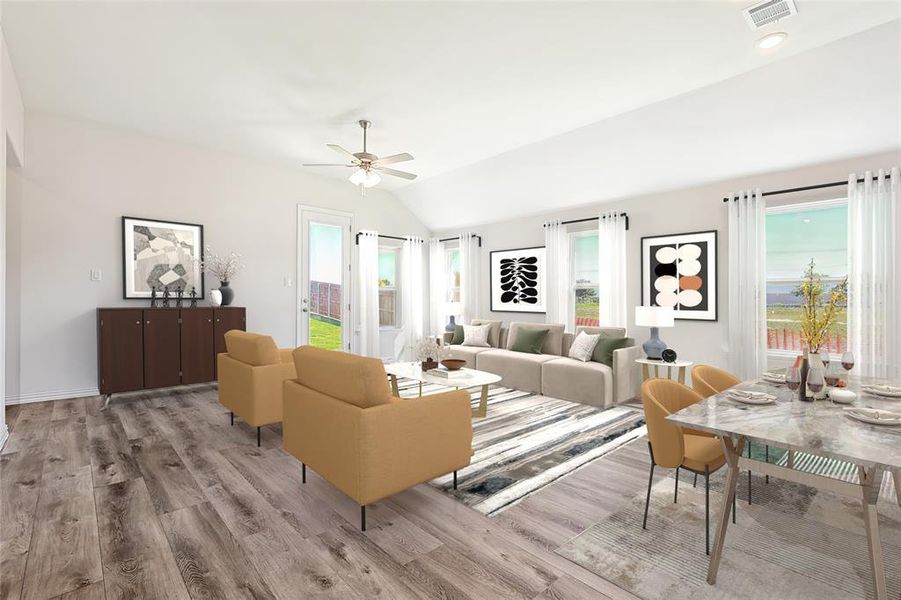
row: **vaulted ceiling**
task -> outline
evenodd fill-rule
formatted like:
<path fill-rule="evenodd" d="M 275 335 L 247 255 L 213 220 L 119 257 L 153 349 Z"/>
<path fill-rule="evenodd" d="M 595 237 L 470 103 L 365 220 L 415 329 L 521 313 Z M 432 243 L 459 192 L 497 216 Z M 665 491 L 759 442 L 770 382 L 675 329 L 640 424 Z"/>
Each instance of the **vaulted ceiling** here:
<path fill-rule="evenodd" d="M 750 31 L 740 13 L 746 2 L 484 2 L 176 3 L 3 2 L 2 24 L 27 109 L 64 114 L 287 164 L 335 161 L 327 142 L 358 150 L 357 118 L 371 119 L 370 150 L 382 155 L 408 150 L 417 159 L 402 166 L 421 175 L 415 183 L 385 182 L 431 227 L 464 225 L 507 215 L 610 198 L 730 176 L 897 146 L 901 36 L 898 2 L 798 2 L 799 14 L 771 28 L 789 32 L 788 42 L 771 51 L 760 51 L 753 42 L 763 33 Z M 346 177 L 344 170 L 310 169 L 324 176 Z M 653 174 L 636 180 L 638 171 Z"/>

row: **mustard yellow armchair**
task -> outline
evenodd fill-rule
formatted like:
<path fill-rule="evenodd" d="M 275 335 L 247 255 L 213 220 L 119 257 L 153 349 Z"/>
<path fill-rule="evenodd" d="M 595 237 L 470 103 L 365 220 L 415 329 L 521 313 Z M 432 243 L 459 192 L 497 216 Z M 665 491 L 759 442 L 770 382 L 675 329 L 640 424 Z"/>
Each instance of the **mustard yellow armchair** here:
<path fill-rule="evenodd" d="M 358 503 L 361 508 L 361 528 L 365 531 L 365 506 L 452 471 L 456 488 L 456 471 L 468 465 L 472 455 L 472 432 L 470 398 L 466 391 L 453 391 L 411 399 L 399 399 L 392 396 L 382 362 L 377 359 L 303 346 L 293 351 L 297 379 L 284 382 L 284 414 L 283 429 L 285 450 L 302 462 L 304 484 L 307 465 Z"/>
<path fill-rule="evenodd" d="M 290 349 L 278 349 L 272 337 L 232 329 L 224 334 L 227 352 L 217 356 L 219 402 L 230 410 L 230 419 L 233 426 L 235 413 L 257 430 L 257 446 L 261 444 L 261 427 L 282 422 L 283 398 L 283 381 L 295 378 L 295 367 Z"/>

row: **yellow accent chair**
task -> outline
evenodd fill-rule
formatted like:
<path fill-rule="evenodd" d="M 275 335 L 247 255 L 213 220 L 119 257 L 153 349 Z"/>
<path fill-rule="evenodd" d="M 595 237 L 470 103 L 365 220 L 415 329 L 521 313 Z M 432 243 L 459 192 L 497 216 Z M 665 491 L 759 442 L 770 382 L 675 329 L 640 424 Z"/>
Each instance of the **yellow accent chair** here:
<path fill-rule="evenodd" d="M 302 482 L 306 482 L 307 464 L 361 506 L 361 529 L 365 531 L 366 506 L 421 483 L 452 472 L 455 489 L 457 485 L 457 470 L 470 464 L 472 453 L 472 431 L 470 397 L 466 390 L 453 391 L 409 399 L 392 397 L 382 360 L 302 345 L 293 352 L 297 375 L 295 379 L 284 382 L 284 448 L 302 463 Z"/>
<path fill-rule="evenodd" d="M 236 414 L 257 430 L 257 446 L 261 445 L 261 427 L 282 422 L 283 398 L 283 382 L 296 376 L 291 349 L 279 349 L 270 336 L 236 330 L 231 330 L 224 334 L 227 352 L 217 355 L 219 402 L 230 410 L 231 426 Z"/>
<path fill-rule="evenodd" d="M 692 368 L 691 377 L 693 389 L 705 398 L 715 395 L 741 383 L 741 380 L 725 370 L 708 365 L 697 365 Z M 752 504 L 752 471 L 748 470 L 748 503 Z M 769 463 L 769 446 L 765 445 L 765 460 Z M 749 459 L 751 456 L 751 445 L 750 440 L 746 445 Z M 769 475 L 765 475 L 765 482 L 769 484 Z"/>
<path fill-rule="evenodd" d="M 665 418 L 704 399 L 700 395 L 683 384 L 667 379 L 649 379 L 642 384 L 642 400 L 648 432 L 648 442 L 651 464 L 642 529 L 647 529 L 647 517 L 655 466 L 676 470 L 674 502 L 678 502 L 679 469 L 705 475 L 705 547 L 708 555 L 710 534 L 709 519 L 710 504 L 709 493 L 709 475 L 725 465 L 725 457 L 719 438 L 684 429 Z M 733 498 L 733 523 L 735 520 L 735 503 Z"/>

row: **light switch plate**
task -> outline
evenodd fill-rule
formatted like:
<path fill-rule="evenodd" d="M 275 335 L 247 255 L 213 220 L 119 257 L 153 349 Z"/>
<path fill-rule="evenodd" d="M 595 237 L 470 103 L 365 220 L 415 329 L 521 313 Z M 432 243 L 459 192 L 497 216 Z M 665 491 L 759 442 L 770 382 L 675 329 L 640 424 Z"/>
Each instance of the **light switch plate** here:
<path fill-rule="evenodd" d="M 102 279 L 102 272 L 100 268 L 92 268 L 90 273 L 91 281 L 101 281 Z"/>

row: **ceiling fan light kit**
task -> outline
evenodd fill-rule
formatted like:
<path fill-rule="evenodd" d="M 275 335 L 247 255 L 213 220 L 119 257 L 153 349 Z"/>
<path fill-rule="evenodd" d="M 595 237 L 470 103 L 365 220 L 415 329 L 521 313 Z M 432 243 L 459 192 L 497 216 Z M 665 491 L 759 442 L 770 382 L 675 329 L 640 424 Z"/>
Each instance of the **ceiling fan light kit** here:
<path fill-rule="evenodd" d="M 401 153 L 380 158 L 380 157 L 367 151 L 367 131 L 371 125 L 370 121 L 364 119 L 357 122 L 363 130 L 363 148 L 361 152 L 352 153 L 337 144 L 326 144 L 332 149 L 350 160 L 350 164 L 304 164 L 304 166 L 331 166 L 356 168 L 348 180 L 354 184 L 366 188 L 373 187 L 381 181 L 381 177 L 378 172 L 389 175 L 413 181 L 417 176 L 414 174 L 385 167 L 384 165 L 413 160 L 413 156 L 407 153 Z"/>

